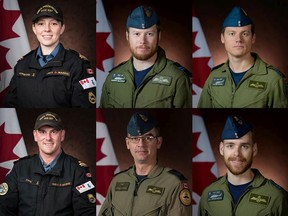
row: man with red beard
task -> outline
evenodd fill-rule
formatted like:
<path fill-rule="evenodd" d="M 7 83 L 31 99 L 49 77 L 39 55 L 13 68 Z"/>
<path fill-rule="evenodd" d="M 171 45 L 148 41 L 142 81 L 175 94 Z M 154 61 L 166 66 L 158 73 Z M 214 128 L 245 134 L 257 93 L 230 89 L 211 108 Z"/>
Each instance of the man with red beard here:
<path fill-rule="evenodd" d="M 157 153 L 161 146 L 163 139 L 160 133 L 160 128 L 156 119 L 147 112 L 138 112 L 132 115 L 127 127 L 126 147 L 130 152 L 134 160 L 134 165 L 127 169 L 115 175 L 109 187 L 105 201 L 102 206 L 100 211 L 99 216 L 107 216 L 111 215 L 118 216 L 142 216 L 146 215 L 153 216 L 192 216 L 191 198 L 191 194 L 189 189 L 187 180 L 182 174 L 175 170 L 170 168 L 161 166 L 158 162 L 157 157 Z"/>
<path fill-rule="evenodd" d="M 161 30 L 160 21 L 154 10 L 148 6 L 139 6 L 130 13 L 127 20 L 126 29 L 126 38 L 128 42 L 132 56 L 129 60 L 119 65 L 113 69 L 107 77 L 102 89 L 100 107 L 105 108 L 190 108 L 192 105 L 192 97 L 190 77 L 192 74 L 177 63 L 166 58 L 165 51 L 158 45 L 161 38 Z"/>
<path fill-rule="evenodd" d="M 241 216 L 245 215 L 250 216 L 263 215 L 283 216 L 288 214 L 287 192 L 273 181 L 264 177 L 257 169 L 251 168 L 254 156 L 256 156 L 258 149 L 254 134 L 252 125 L 239 116 L 233 115 L 228 116 L 228 117 L 222 133 L 222 140 L 220 143 L 219 150 L 224 159 L 224 162 L 227 168 L 227 175 L 219 178 L 205 189 L 202 195 L 198 211 L 199 216 L 213 215 L 214 216 Z"/>

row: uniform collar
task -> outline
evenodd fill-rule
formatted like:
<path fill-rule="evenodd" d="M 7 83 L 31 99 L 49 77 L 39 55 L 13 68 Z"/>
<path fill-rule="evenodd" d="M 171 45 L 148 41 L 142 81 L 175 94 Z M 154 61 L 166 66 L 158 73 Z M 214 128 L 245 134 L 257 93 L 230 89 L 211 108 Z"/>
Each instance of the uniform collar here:
<path fill-rule="evenodd" d="M 148 178 L 154 178 L 158 176 L 163 172 L 164 168 L 158 164 L 155 165 L 155 166 L 150 172 L 147 177 Z M 136 168 L 134 164 L 130 169 L 129 171 L 129 175 L 135 177 L 136 179 L 136 170 L 135 172 Z"/>
<path fill-rule="evenodd" d="M 42 67 L 44 66 L 49 62 L 58 54 L 60 47 L 60 42 L 49 55 L 45 56 L 43 56 L 42 51 L 40 46 L 37 48 L 36 53 L 36 58 L 41 66 Z"/>

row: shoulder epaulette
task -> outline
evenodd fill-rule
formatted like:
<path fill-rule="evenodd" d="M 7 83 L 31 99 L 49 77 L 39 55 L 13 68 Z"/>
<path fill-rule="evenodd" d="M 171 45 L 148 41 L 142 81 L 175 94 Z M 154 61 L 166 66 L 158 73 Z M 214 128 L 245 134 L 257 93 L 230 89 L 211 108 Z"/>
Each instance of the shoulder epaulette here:
<path fill-rule="evenodd" d="M 68 50 L 77 55 L 78 55 L 79 58 L 85 61 L 89 61 L 85 56 L 78 52 L 72 49 L 70 49 Z"/>
<path fill-rule="evenodd" d="M 27 56 L 31 54 L 31 53 L 35 51 L 36 50 L 32 50 L 17 60 L 17 62 L 23 59 Z"/>
<path fill-rule="evenodd" d="M 22 161 L 30 158 L 36 156 L 34 155 L 29 155 L 22 157 L 14 161 L 14 163 L 19 163 L 17 162 Z"/>
<path fill-rule="evenodd" d="M 192 73 L 187 69 L 181 65 L 177 62 L 174 62 L 174 65 L 178 67 L 186 76 L 191 77 L 192 77 Z"/>
<path fill-rule="evenodd" d="M 211 71 L 212 73 L 212 71 L 217 69 L 224 65 L 226 63 L 221 63 L 223 64 L 220 64 L 212 68 Z"/>
<path fill-rule="evenodd" d="M 267 65 L 267 69 L 268 68 L 274 71 L 278 74 L 284 78 L 285 78 L 285 75 L 278 69 L 271 65 Z"/>
<path fill-rule="evenodd" d="M 124 61 L 119 64 L 111 69 L 109 72 L 109 73 L 115 69 L 116 69 L 121 66 L 125 64 L 128 60 L 126 61 Z"/>
<path fill-rule="evenodd" d="M 274 181 L 270 179 L 270 181 L 274 187 L 275 186 L 277 189 L 285 191 L 287 194 L 287 191 L 275 182 Z"/>
<path fill-rule="evenodd" d="M 130 167 L 115 174 L 114 173 L 114 177 L 122 173 L 126 172 L 132 168 L 134 167 L 132 166 L 130 166 Z"/>
<path fill-rule="evenodd" d="M 181 173 L 174 169 L 172 169 L 168 171 L 170 173 L 176 176 L 182 181 L 184 181 L 188 179 Z"/>

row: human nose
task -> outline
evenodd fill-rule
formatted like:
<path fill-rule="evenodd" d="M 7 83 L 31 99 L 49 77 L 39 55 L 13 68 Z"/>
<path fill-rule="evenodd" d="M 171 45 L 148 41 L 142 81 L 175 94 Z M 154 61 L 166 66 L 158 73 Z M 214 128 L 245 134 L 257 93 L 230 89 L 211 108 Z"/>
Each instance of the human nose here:
<path fill-rule="evenodd" d="M 51 29 L 50 24 L 45 24 L 44 29 L 46 31 L 50 31 Z"/>
<path fill-rule="evenodd" d="M 240 34 L 236 34 L 236 40 L 237 42 L 241 42 L 242 40 L 242 35 Z"/>
<path fill-rule="evenodd" d="M 52 137 L 50 132 L 47 132 L 45 135 L 45 139 L 47 140 L 51 140 Z"/>

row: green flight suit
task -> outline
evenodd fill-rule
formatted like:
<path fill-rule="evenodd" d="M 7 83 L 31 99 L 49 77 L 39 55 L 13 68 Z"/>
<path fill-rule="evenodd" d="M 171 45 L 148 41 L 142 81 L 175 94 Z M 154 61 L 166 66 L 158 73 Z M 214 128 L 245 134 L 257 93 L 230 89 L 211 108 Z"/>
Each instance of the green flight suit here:
<path fill-rule="evenodd" d="M 164 168 L 157 165 L 150 173 L 147 178 L 138 182 L 137 178 L 135 175 L 135 167 L 131 167 L 127 170 L 115 175 L 109 187 L 106 198 L 99 213 L 99 216 L 167 216 L 192 216 L 191 195 L 186 178 L 178 172 L 169 168 Z"/>
<path fill-rule="evenodd" d="M 251 53 L 255 59 L 254 66 L 248 70 L 237 86 L 235 84 L 229 69 L 229 61 L 213 68 L 211 73 L 206 81 L 198 104 L 198 108 L 288 108 L 288 102 L 286 92 L 286 88 L 284 80 L 284 75 L 271 66 L 262 61 L 258 55 L 254 53 Z"/>
<path fill-rule="evenodd" d="M 256 174 L 252 182 L 245 191 L 243 195 L 239 199 L 239 201 L 235 204 L 229 191 L 228 185 L 227 176 L 224 176 L 219 178 L 205 189 L 201 197 L 198 212 L 198 216 L 284 216 L 288 215 L 287 192 L 271 180 L 267 179 L 256 169 L 251 170 Z"/>
<path fill-rule="evenodd" d="M 144 78 L 142 82 L 138 88 L 135 87 L 132 57 L 127 61 L 114 68 L 109 74 L 106 79 L 103 85 L 100 106 L 100 108 L 192 108 L 192 94 L 190 78 L 180 69 L 178 64 L 166 58 L 165 52 L 160 46 L 158 49 L 158 57 L 153 67 Z"/>

